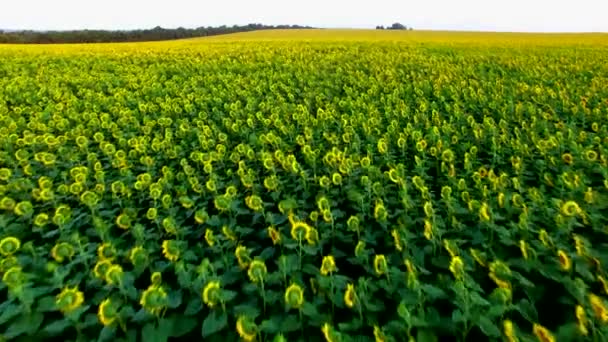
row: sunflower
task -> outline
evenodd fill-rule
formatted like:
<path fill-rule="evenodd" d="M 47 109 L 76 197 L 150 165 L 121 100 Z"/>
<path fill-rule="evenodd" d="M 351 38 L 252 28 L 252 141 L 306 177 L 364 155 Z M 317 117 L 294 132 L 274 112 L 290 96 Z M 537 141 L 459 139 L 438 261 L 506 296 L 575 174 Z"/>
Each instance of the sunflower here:
<path fill-rule="evenodd" d="M 18 216 L 24 217 L 29 216 L 33 214 L 34 210 L 32 203 L 28 201 L 24 201 L 17 203 L 14 207 L 14 213 Z"/>
<path fill-rule="evenodd" d="M 347 286 L 346 290 L 344 294 L 344 300 L 345 304 L 348 308 L 352 308 L 356 303 L 357 299 L 357 295 L 353 284 L 347 284 Z"/>
<path fill-rule="evenodd" d="M 111 260 L 105 259 L 100 259 L 96 264 L 93 269 L 93 272 L 94 276 L 100 279 L 104 279 L 107 271 L 112 264 Z"/>
<path fill-rule="evenodd" d="M 585 309 L 580 305 L 577 305 L 575 309 L 575 315 L 577 319 L 577 327 L 582 336 L 587 336 L 588 334 L 587 321 Z"/>
<path fill-rule="evenodd" d="M 130 250 L 129 255 L 129 261 L 131 262 L 133 266 L 137 267 L 141 267 L 147 263 L 148 257 L 146 250 L 141 246 L 135 246 Z"/>
<path fill-rule="evenodd" d="M 268 227 L 267 229 L 268 235 L 272 241 L 273 245 L 279 244 L 281 241 L 281 235 L 280 233 L 276 228 L 272 227 Z"/>
<path fill-rule="evenodd" d="M 248 267 L 251 260 L 248 249 L 245 246 L 239 245 L 236 249 L 234 254 L 237 259 L 239 266 L 243 269 L 249 268 Z"/>
<path fill-rule="evenodd" d="M 366 245 L 364 241 L 360 240 L 359 240 L 356 245 L 355 250 L 354 252 L 356 257 L 362 257 L 365 250 Z"/>
<path fill-rule="evenodd" d="M 223 226 L 222 227 L 222 233 L 226 239 L 230 240 L 228 241 L 236 242 L 238 239 L 236 235 L 229 226 L 225 225 Z"/>
<path fill-rule="evenodd" d="M 55 303 L 59 310 L 65 314 L 72 312 L 80 307 L 84 302 L 84 296 L 83 292 L 79 291 L 77 287 L 65 287 L 56 297 Z"/>
<path fill-rule="evenodd" d="M 204 303 L 210 308 L 212 308 L 219 303 L 220 299 L 220 293 L 221 289 L 219 281 L 209 281 L 205 286 L 202 293 L 202 298 Z"/>
<path fill-rule="evenodd" d="M 295 240 L 299 241 L 303 240 L 306 236 L 306 234 L 311 228 L 309 225 L 304 222 L 297 221 L 293 221 L 291 225 L 291 237 Z"/>
<path fill-rule="evenodd" d="M 402 242 L 401 244 L 401 239 L 399 233 L 397 229 L 393 229 L 391 232 L 391 234 L 393 238 L 394 244 L 397 251 L 402 251 L 403 249 Z"/>
<path fill-rule="evenodd" d="M 201 224 L 205 223 L 209 218 L 209 217 L 206 211 L 202 210 L 198 210 L 195 212 L 195 216 L 194 216 L 196 223 Z"/>
<path fill-rule="evenodd" d="M 352 216 L 350 216 L 347 221 L 347 226 L 349 230 L 353 231 L 358 232 L 360 227 L 360 222 L 358 217 L 354 215 Z"/>
<path fill-rule="evenodd" d="M 257 327 L 253 321 L 249 317 L 245 316 L 239 316 L 236 323 L 236 328 L 237 332 L 242 339 L 247 342 L 254 341 L 257 335 Z"/>
<path fill-rule="evenodd" d="M 165 290 L 161 286 L 155 285 L 151 285 L 143 292 L 140 301 L 140 305 L 147 311 L 154 315 L 158 315 L 166 307 L 167 303 L 167 294 Z"/>
<path fill-rule="evenodd" d="M 374 269 L 377 275 L 382 275 L 386 273 L 388 269 L 387 261 L 384 255 L 380 254 L 381 255 L 375 255 L 373 263 Z"/>
<path fill-rule="evenodd" d="M 114 303 L 113 303 L 109 297 L 101 302 L 98 308 L 98 312 L 97 314 L 98 318 L 102 325 L 107 326 L 111 325 L 116 321 L 118 317 L 118 313 Z"/>
<path fill-rule="evenodd" d="M 555 338 L 551 332 L 549 330 L 542 326 L 534 322 L 533 327 L 533 332 L 539 341 L 540 342 L 555 342 Z"/>
<path fill-rule="evenodd" d="M 112 264 L 106 271 L 104 277 L 107 283 L 111 285 L 116 284 L 120 284 L 124 273 L 123 269 L 120 265 Z"/>
<path fill-rule="evenodd" d="M 213 247 L 215 244 L 216 240 L 215 238 L 212 230 L 208 228 L 206 228 L 204 236 L 204 238 L 209 247 Z"/>
<path fill-rule="evenodd" d="M 568 153 L 564 153 L 563 155 L 562 153 L 562 159 L 565 164 L 570 165 L 573 163 L 574 159 L 572 155 L 573 154 Z"/>
<path fill-rule="evenodd" d="M 324 323 L 324 324 L 321 329 L 322 332 L 326 342 L 335 342 L 340 341 L 339 336 L 333 327 L 328 323 Z"/>
<path fill-rule="evenodd" d="M 263 209 L 263 202 L 261 198 L 256 195 L 252 195 L 245 198 L 245 202 L 247 206 L 248 207 L 252 210 L 257 212 L 261 212 Z"/>
<path fill-rule="evenodd" d="M 304 293 L 301 287 L 293 282 L 286 290 L 284 295 L 284 299 L 287 306 L 291 308 L 299 308 L 303 305 L 304 301 Z"/>
<path fill-rule="evenodd" d="M 332 255 L 327 255 L 329 256 L 324 256 L 322 260 L 322 265 L 320 269 L 321 274 L 325 276 L 334 272 L 337 270 L 334 258 Z"/>
<path fill-rule="evenodd" d="M 179 258 L 181 253 L 178 244 L 179 243 L 175 240 L 164 240 L 162 243 L 162 252 L 165 258 L 173 262 L 177 261 Z"/>
<path fill-rule="evenodd" d="M 51 255 L 56 262 L 62 263 L 67 257 L 67 259 L 71 259 L 74 255 L 75 253 L 74 249 L 72 245 L 66 242 L 62 242 L 57 244 L 51 249 Z"/>
<path fill-rule="evenodd" d="M 521 252 L 524 259 L 528 259 L 528 249 L 526 241 L 522 240 L 520 240 L 519 243 L 519 247 Z"/>
<path fill-rule="evenodd" d="M 598 296 L 594 294 L 589 294 L 589 300 L 593 311 L 595 316 L 603 323 L 608 323 L 608 309 L 605 305 L 602 299 Z"/>
<path fill-rule="evenodd" d="M 512 321 L 511 321 L 507 319 L 503 321 L 503 332 L 508 342 L 516 342 L 518 341 Z"/>
<path fill-rule="evenodd" d="M 319 178 L 319 184 L 321 187 L 322 188 L 327 189 L 331 186 L 331 182 L 330 178 L 324 175 Z"/>
<path fill-rule="evenodd" d="M 566 253 L 566 252 L 562 250 L 558 250 L 557 254 L 558 256 L 560 266 L 562 270 L 566 271 L 570 270 L 571 266 L 571 261 L 569 257 Z"/>
<path fill-rule="evenodd" d="M 579 206 L 576 202 L 572 201 L 567 201 L 561 205 L 560 212 L 565 216 L 566 216 L 570 217 L 581 213 L 581 210 Z"/>
<path fill-rule="evenodd" d="M 376 342 L 385 342 L 387 341 L 387 337 L 385 335 L 382 331 L 381 328 L 376 325 L 374 325 L 373 330 L 374 337 Z"/>
<path fill-rule="evenodd" d="M 491 220 L 490 212 L 488 204 L 484 202 L 480 207 L 479 212 L 479 216 L 482 221 L 487 222 Z"/>
<path fill-rule="evenodd" d="M 259 283 L 263 282 L 265 277 L 267 273 L 267 268 L 263 260 L 256 259 L 251 262 L 248 269 L 248 276 L 253 283 Z"/>
<path fill-rule="evenodd" d="M 450 263 L 449 268 L 451 272 L 457 280 L 461 280 L 463 278 L 464 274 L 464 264 L 462 260 L 459 256 L 453 256 L 451 259 Z"/>
<path fill-rule="evenodd" d="M 1 240 L 0 241 L 0 254 L 3 256 L 10 256 L 17 252 L 20 248 L 21 246 L 21 242 L 18 238 L 10 236 L 11 237 L 6 237 Z"/>
<path fill-rule="evenodd" d="M 383 201 L 377 201 L 374 208 L 374 218 L 379 221 L 384 221 L 388 218 L 388 213 L 382 202 Z"/>
<path fill-rule="evenodd" d="M 310 245 L 314 245 L 319 241 L 319 237 L 317 229 L 310 227 L 306 232 L 305 238 L 306 238 L 308 244 Z"/>
<path fill-rule="evenodd" d="M 23 283 L 25 279 L 21 267 L 17 265 L 11 266 L 13 267 L 8 267 L 8 265 L 3 265 L 2 264 L 3 268 L 7 268 L 2 277 L 3 282 L 8 288 L 13 289 L 19 288 Z M 6 260 L 8 259 L 3 259 Z"/>
<path fill-rule="evenodd" d="M 116 250 L 114 246 L 112 244 L 108 243 L 102 243 L 97 249 L 97 254 L 99 259 L 103 259 L 110 260 L 114 259 L 115 256 L 116 258 Z"/>
<path fill-rule="evenodd" d="M 125 230 L 131 227 L 131 219 L 126 213 L 122 213 L 116 217 L 116 225 L 120 228 Z"/>
<path fill-rule="evenodd" d="M 424 222 L 424 234 L 423 232 L 424 237 L 428 240 L 431 240 L 433 236 L 433 227 L 431 222 L 427 219 L 425 219 Z"/>

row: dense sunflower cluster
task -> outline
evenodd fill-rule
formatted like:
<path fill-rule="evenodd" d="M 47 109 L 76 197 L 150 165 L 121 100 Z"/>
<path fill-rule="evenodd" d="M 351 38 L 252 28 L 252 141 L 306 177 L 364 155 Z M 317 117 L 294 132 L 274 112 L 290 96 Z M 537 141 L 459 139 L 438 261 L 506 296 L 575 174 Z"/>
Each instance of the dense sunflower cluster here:
<path fill-rule="evenodd" d="M 0 340 L 29 336 L 34 339 L 95 340 L 186 337 L 228 341 L 387 341 L 480 340 L 539 341 L 605 340 L 608 335 L 608 105 L 608 52 L 604 46 L 557 47 L 559 40 L 520 44 L 510 34 L 509 39 L 461 43 L 380 40 L 231 42 L 225 41 L 54 47 L 0 47 L 0 332 Z"/>

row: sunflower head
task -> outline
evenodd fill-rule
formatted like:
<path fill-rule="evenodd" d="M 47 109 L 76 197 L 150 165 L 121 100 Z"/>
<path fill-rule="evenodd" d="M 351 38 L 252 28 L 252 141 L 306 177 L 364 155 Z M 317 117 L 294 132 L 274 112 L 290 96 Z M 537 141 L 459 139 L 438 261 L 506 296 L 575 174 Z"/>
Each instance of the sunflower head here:
<path fill-rule="evenodd" d="M 380 254 L 381 255 L 375 255 L 373 263 L 374 269 L 376 274 L 380 276 L 381 275 L 385 274 L 388 270 L 388 266 L 386 258 L 384 255 Z"/>
<path fill-rule="evenodd" d="M 148 287 L 142 294 L 140 301 L 140 305 L 147 311 L 154 315 L 158 315 L 166 307 L 168 303 L 167 294 L 165 290 L 160 286 L 152 284 Z"/>
<path fill-rule="evenodd" d="M 174 240 L 164 240 L 162 243 L 162 252 L 165 258 L 173 262 L 177 261 L 179 259 L 181 252 L 180 247 L 178 241 Z"/>
<path fill-rule="evenodd" d="M 144 267 L 146 264 L 148 260 L 148 255 L 145 249 L 141 246 L 135 246 L 137 247 L 133 247 L 129 253 L 129 260 L 133 266 L 137 268 Z"/>
<path fill-rule="evenodd" d="M 236 249 L 234 254 L 237 259 L 239 265 L 242 269 L 246 269 L 251 261 L 251 260 L 248 249 L 245 246 L 239 245 Z"/>
<path fill-rule="evenodd" d="M 304 293 L 302 288 L 296 283 L 293 283 L 286 289 L 284 297 L 285 302 L 288 307 L 298 309 L 303 305 L 304 301 Z"/>
<path fill-rule="evenodd" d="M 211 281 L 206 284 L 203 290 L 202 295 L 203 302 L 210 308 L 212 308 L 217 305 L 220 301 L 221 290 L 220 281 Z"/>
<path fill-rule="evenodd" d="M 21 242 L 18 238 L 10 236 L 3 238 L 0 242 L 0 254 L 5 257 L 10 256 L 17 252 L 20 248 L 21 246 Z"/>
<path fill-rule="evenodd" d="M 355 288 L 353 284 L 347 284 L 347 287 L 344 296 L 344 300 L 345 304 L 348 308 L 352 308 L 356 303 L 357 299 Z"/>
<path fill-rule="evenodd" d="M 209 247 L 213 247 L 215 245 L 216 241 L 212 230 L 208 228 L 205 229 L 205 234 L 204 236 L 205 240 Z"/>
<path fill-rule="evenodd" d="M 458 256 L 453 256 L 450 262 L 449 269 L 456 279 L 460 280 L 463 278 L 464 274 L 464 264 L 462 258 Z"/>
<path fill-rule="evenodd" d="M 115 304 L 109 297 L 101 302 L 98 308 L 98 312 L 97 314 L 98 318 L 102 325 L 107 326 L 111 325 L 117 320 L 118 316 L 118 309 Z"/>
<path fill-rule="evenodd" d="M 571 217 L 581 213 L 581 210 L 578 204 L 574 201 L 567 201 L 561 205 L 560 211 L 562 215 L 569 217 Z"/>
<path fill-rule="evenodd" d="M 560 249 L 557 253 L 558 255 L 559 263 L 562 270 L 566 271 L 570 270 L 571 266 L 571 261 L 569 257 L 566 252 Z"/>
<path fill-rule="evenodd" d="M 112 264 L 111 260 L 107 259 L 99 259 L 93 269 L 93 273 L 96 277 L 100 279 L 104 279 L 107 271 Z"/>
<path fill-rule="evenodd" d="M 111 285 L 115 284 L 119 284 L 122 282 L 122 278 L 124 273 L 123 269 L 120 265 L 114 264 L 113 264 L 106 270 L 105 277 L 104 277 L 107 283 Z"/>
<path fill-rule="evenodd" d="M 75 252 L 74 247 L 70 244 L 66 242 L 61 242 L 57 244 L 51 249 L 51 255 L 55 261 L 61 263 L 66 259 L 70 259 L 74 256 Z"/>
<path fill-rule="evenodd" d="M 104 260 L 112 260 L 116 257 L 117 253 L 115 247 L 110 243 L 102 243 L 102 244 L 98 246 L 97 251 L 98 258 Z"/>
<path fill-rule="evenodd" d="M 24 283 L 25 277 L 22 271 L 22 268 L 16 264 L 10 268 L 8 265 L 2 265 L 6 270 L 3 275 L 2 278 L 3 283 L 10 289 L 14 289 L 18 288 Z"/>
<path fill-rule="evenodd" d="M 255 340 L 256 336 L 257 336 L 258 328 L 254 322 L 250 317 L 246 316 L 239 316 L 236 323 L 236 328 L 237 332 L 242 339 L 247 342 L 251 342 Z"/>
<path fill-rule="evenodd" d="M 55 303 L 59 310 L 65 314 L 72 312 L 80 307 L 84 302 L 84 294 L 75 287 L 65 287 L 56 297 Z"/>
<path fill-rule="evenodd" d="M 581 305 L 577 305 L 575 309 L 575 315 L 577 319 L 577 327 L 579 331 L 580 334 L 584 336 L 588 335 L 587 321 L 585 309 Z"/>
<path fill-rule="evenodd" d="M 263 260 L 256 259 L 251 262 L 248 269 L 248 276 L 253 283 L 259 283 L 263 282 L 265 277 L 267 273 L 267 269 L 265 264 Z"/>
<path fill-rule="evenodd" d="M 305 238 L 307 233 L 311 228 L 309 225 L 304 222 L 298 221 L 294 221 L 291 225 L 291 235 L 294 240 L 301 241 Z"/>
<path fill-rule="evenodd" d="M 549 330 L 539 324 L 535 323 L 533 326 L 533 332 L 539 341 L 540 342 L 555 342 L 555 338 Z"/>
<path fill-rule="evenodd" d="M 322 275 L 327 275 L 332 273 L 336 271 L 337 270 L 334 257 L 332 255 L 328 255 L 323 257 L 321 266 L 320 271 Z"/>
<path fill-rule="evenodd" d="M 272 227 L 268 227 L 267 229 L 268 235 L 272 241 L 273 245 L 279 244 L 281 241 L 281 235 L 280 233 L 276 228 Z"/>

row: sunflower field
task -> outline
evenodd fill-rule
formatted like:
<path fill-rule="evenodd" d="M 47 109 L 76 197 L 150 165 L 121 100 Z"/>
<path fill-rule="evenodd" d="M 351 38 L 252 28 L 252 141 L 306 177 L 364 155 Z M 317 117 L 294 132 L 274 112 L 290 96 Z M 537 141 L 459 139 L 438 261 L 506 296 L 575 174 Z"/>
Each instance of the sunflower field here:
<path fill-rule="evenodd" d="M 279 31 L 160 43 L 0 47 L 0 341 L 330 341 L 607 341 L 608 337 L 608 40 L 605 36 L 561 36 L 404 32 L 351 32 L 310 30 L 305 33 Z"/>

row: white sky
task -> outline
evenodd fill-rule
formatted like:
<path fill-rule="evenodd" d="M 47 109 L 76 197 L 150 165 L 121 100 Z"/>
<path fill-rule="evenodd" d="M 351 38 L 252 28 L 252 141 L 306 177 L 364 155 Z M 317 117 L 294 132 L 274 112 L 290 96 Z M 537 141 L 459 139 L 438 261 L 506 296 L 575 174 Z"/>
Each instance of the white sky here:
<path fill-rule="evenodd" d="M 166 28 L 228 25 L 254 23 L 273 24 L 296 24 L 320 27 L 361 28 L 373 28 L 377 25 L 389 25 L 396 22 L 419 29 L 488 30 L 499 31 L 576 32 L 608 32 L 608 0 L 372 0 L 213 0 L 0 0 L 0 29 L 34 29 L 38 30 L 61 29 L 126 29 L 151 28 L 158 25 Z"/>

